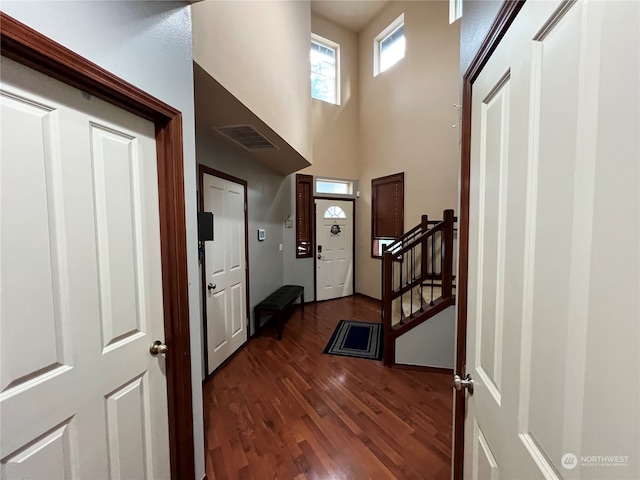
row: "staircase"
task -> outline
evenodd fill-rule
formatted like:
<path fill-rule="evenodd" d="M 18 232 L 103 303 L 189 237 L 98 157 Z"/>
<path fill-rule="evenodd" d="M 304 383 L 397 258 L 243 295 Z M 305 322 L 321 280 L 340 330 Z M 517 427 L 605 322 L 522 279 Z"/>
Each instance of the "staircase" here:
<path fill-rule="evenodd" d="M 387 247 L 383 252 L 382 267 L 382 316 L 384 331 L 384 364 L 392 367 L 395 363 L 395 346 L 397 338 L 436 315 L 455 303 L 453 277 L 453 250 L 455 217 L 453 210 L 445 210 L 441 221 L 429 221 L 428 216 L 423 215 L 419 224 Z"/>

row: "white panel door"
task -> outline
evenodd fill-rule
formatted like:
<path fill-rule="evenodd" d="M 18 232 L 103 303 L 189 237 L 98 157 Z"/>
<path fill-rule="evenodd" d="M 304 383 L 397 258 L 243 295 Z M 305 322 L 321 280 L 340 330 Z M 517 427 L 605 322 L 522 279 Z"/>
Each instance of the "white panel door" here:
<path fill-rule="evenodd" d="M 164 357 L 151 357 L 149 347 L 155 339 L 164 341 L 157 178 L 154 124 L 9 60 L 1 58 L 0 261 L 0 476 L 4 479 L 114 479 L 169 478 L 167 399 Z"/>
<path fill-rule="evenodd" d="M 317 283 L 316 300 L 319 301 L 353 295 L 353 201 L 348 201 L 316 199 L 316 253 Z"/>
<path fill-rule="evenodd" d="M 241 346 L 246 342 L 248 318 L 246 308 L 246 297 L 245 202 L 245 186 L 210 174 L 204 174 L 203 189 L 204 211 L 214 213 L 214 241 L 205 241 L 205 257 L 207 340 L 208 373 L 210 374 Z"/>
<path fill-rule="evenodd" d="M 467 371 L 475 380 L 475 393 L 469 397 L 465 431 L 465 477 L 483 479 L 640 479 L 640 178 L 640 2 L 592 1 L 528 1 L 473 86 L 470 239 L 467 351 Z"/>

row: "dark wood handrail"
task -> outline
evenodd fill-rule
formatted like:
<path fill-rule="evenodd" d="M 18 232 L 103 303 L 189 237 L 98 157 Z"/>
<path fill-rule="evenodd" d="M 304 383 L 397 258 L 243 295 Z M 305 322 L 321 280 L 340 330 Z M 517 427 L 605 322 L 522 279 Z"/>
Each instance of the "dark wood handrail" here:
<path fill-rule="evenodd" d="M 411 237 L 416 234 L 421 230 L 427 230 L 429 222 L 426 214 L 421 217 L 421 223 L 414 227 L 390 244 L 383 247 L 383 253 L 387 250 L 392 250 L 405 242 Z"/>
<path fill-rule="evenodd" d="M 443 233 L 443 239 L 442 243 L 443 247 L 441 254 L 442 292 L 442 296 L 445 298 L 451 297 L 452 293 L 453 273 L 453 229 L 454 219 L 453 210 L 445 210 L 442 229 Z"/>
<path fill-rule="evenodd" d="M 442 220 L 430 221 L 427 215 L 421 216 L 421 223 L 410 230 L 383 250 L 382 259 L 382 312 L 384 331 L 384 365 L 395 365 L 395 340 L 399 336 L 432 317 L 456 302 L 453 293 L 453 257 L 454 225 L 456 221 L 453 210 L 444 210 Z M 419 286 L 422 297 L 422 285 L 425 280 L 435 276 L 435 244 L 437 240 L 440 251 L 440 271 L 438 276 L 441 281 L 439 298 L 433 298 L 433 294 L 428 306 L 420 301 L 419 310 L 414 311 L 410 306 L 410 322 L 392 326 L 392 302 L 406 294 L 413 295 L 412 290 Z M 419 256 L 417 270 L 414 274 L 414 248 Z M 397 282 L 395 272 L 399 272 L 400 281 L 396 290 L 393 282 Z M 402 274 L 405 268 L 407 277 L 404 283 Z M 436 240 L 436 233 L 440 233 L 440 237 Z M 394 264 L 399 270 L 394 270 Z"/>
<path fill-rule="evenodd" d="M 389 248 L 383 252 L 383 257 L 386 255 L 390 255 L 395 260 L 399 260 L 395 257 L 401 256 L 417 246 L 431 236 L 439 232 L 443 229 L 445 225 L 445 220 L 438 222 L 434 227 L 422 232 L 399 250 L 391 252 Z"/>

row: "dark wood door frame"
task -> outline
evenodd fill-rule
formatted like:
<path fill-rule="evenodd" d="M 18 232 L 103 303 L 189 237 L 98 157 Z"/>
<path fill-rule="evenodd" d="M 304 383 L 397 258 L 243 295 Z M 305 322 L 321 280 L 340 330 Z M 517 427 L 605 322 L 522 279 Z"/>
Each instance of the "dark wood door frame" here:
<path fill-rule="evenodd" d="M 324 196 L 314 196 L 313 199 L 314 204 L 313 213 L 313 227 L 314 235 L 313 239 L 314 279 L 314 302 L 317 302 L 317 231 L 316 227 L 317 219 L 316 200 L 350 201 L 353 203 L 352 214 L 352 262 L 353 266 L 352 287 L 353 294 L 356 294 L 355 281 L 356 277 L 355 273 L 356 269 L 356 254 L 355 250 L 356 242 L 356 198 L 340 198 Z"/>
<path fill-rule="evenodd" d="M 246 338 L 243 346 L 246 344 L 250 337 L 250 310 L 249 282 L 250 274 L 249 270 L 248 227 L 248 184 L 245 180 L 235 177 L 202 164 L 198 164 L 198 170 L 199 210 L 204 212 L 204 175 L 207 174 L 227 180 L 244 186 L 244 212 L 245 234 L 244 243 L 245 243 L 246 307 L 247 322 L 246 327 Z M 206 254 L 203 253 L 201 268 L 201 278 L 203 321 L 204 349 L 203 353 L 205 366 L 205 379 L 207 379 L 216 372 L 209 374 L 208 351 L 207 319 L 206 298 L 207 293 L 206 288 Z M 238 351 L 243 347 L 241 345 Z"/>
<path fill-rule="evenodd" d="M 193 479 L 195 475 L 190 343 L 188 297 L 187 259 L 182 133 L 182 117 L 180 112 L 4 13 L 0 11 L 0 50 L 2 55 L 153 122 L 155 126 L 158 174 L 163 297 L 165 340 L 170 347 L 166 360 L 171 476 L 173 480 Z"/>
<path fill-rule="evenodd" d="M 470 179 L 472 110 L 472 97 L 473 85 L 524 4 L 525 0 L 505 0 L 500 9 L 488 33 L 463 78 L 462 121 L 461 174 L 459 250 L 459 268 L 457 292 L 458 309 L 456 343 L 456 373 L 462 376 L 466 373 L 466 348 L 469 242 Z M 462 480 L 463 476 L 464 444 L 464 423 L 466 412 L 466 391 L 455 391 L 454 424 L 453 474 L 454 480 Z"/>

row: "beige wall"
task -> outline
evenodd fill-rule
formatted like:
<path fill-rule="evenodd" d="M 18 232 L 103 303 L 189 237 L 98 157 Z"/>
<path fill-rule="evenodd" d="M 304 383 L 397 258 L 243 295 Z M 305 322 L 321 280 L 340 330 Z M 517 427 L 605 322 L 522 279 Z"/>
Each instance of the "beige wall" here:
<path fill-rule="evenodd" d="M 359 34 L 360 109 L 360 197 L 358 203 L 358 217 L 356 291 L 380 299 L 380 260 L 371 259 L 371 179 L 399 172 L 405 172 L 405 230 L 419 223 L 420 216 L 426 213 L 432 218 L 441 218 L 443 210 L 457 206 L 458 160 L 458 129 L 451 126 L 458 123 L 457 111 L 453 104 L 459 103 L 459 22 L 453 25 L 448 24 L 448 1 L 426 1 L 422 2 L 392 2 Z M 373 78 L 373 43 L 375 36 L 402 13 L 405 14 L 406 57 L 385 72 Z"/>
<path fill-rule="evenodd" d="M 306 1 L 254 1 L 206 0 L 192 5 L 193 27 L 193 59 L 225 88 L 268 125 L 308 161 L 312 161 L 310 81 L 309 68 L 309 35 L 311 23 L 310 3 Z"/>
<path fill-rule="evenodd" d="M 300 173 L 356 179 L 359 173 L 359 130 L 358 117 L 359 113 L 358 56 L 358 39 L 356 34 L 337 25 L 319 16 L 311 14 L 311 32 L 339 44 L 340 48 L 340 105 L 334 105 L 323 101 L 311 99 L 312 111 L 313 165 Z"/>
<path fill-rule="evenodd" d="M 311 14 L 311 32 L 339 44 L 340 48 L 340 62 L 341 98 L 340 105 L 335 105 L 315 99 L 311 99 L 312 111 L 313 165 L 298 173 L 336 178 L 359 179 L 359 96 L 358 41 L 357 34 L 341 27 L 319 16 Z M 312 258 L 299 259 L 295 258 L 295 228 L 283 229 L 284 252 L 284 283 L 305 286 L 305 300 L 315 300 L 314 283 L 314 262 Z M 295 174 L 289 177 L 291 206 L 289 214 L 291 218 L 295 218 Z"/>

